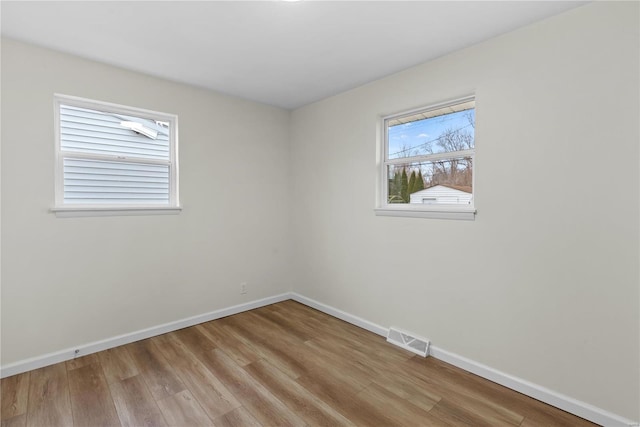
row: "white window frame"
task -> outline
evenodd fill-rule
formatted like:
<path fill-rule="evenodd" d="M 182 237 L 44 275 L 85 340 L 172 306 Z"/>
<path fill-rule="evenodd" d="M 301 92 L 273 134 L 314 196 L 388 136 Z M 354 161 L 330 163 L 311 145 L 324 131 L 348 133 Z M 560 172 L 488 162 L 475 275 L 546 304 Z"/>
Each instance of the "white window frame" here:
<path fill-rule="evenodd" d="M 178 137 L 178 115 L 170 114 L 117 104 L 60 94 L 54 94 L 55 157 L 56 161 L 55 174 L 55 204 L 50 210 L 60 217 L 93 216 L 134 215 L 177 214 L 181 211 L 179 199 Z M 120 114 L 169 123 L 169 161 L 129 157 L 104 155 L 65 151 L 61 151 L 61 105 L 65 105 L 95 110 L 108 113 Z M 76 158 L 136 163 L 169 165 L 169 203 L 155 206 L 134 204 L 64 204 L 64 157 L 71 153 Z"/>
<path fill-rule="evenodd" d="M 389 159 L 388 127 L 386 123 L 390 120 L 413 115 L 423 112 L 427 112 L 475 100 L 475 94 L 466 96 L 394 114 L 380 116 L 379 151 L 377 204 L 374 210 L 376 215 L 381 216 L 410 217 L 464 220 L 474 220 L 476 215 L 475 200 L 475 181 L 476 173 L 475 148 L 470 150 L 414 156 L 395 159 Z M 409 162 L 428 162 L 449 159 L 459 158 L 461 157 L 471 157 L 473 166 L 472 185 L 472 197 L 470 205 L 458 205 L 412 204 L 408 203 L 388 204 L 388 166 L 398 164 L 405 164 Z"/>

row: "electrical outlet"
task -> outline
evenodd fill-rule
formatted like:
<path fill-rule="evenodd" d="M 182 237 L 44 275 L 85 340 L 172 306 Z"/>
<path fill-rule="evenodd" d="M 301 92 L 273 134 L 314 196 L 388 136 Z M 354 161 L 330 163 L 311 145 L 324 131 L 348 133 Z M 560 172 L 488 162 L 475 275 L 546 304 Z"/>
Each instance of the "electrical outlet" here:
<path fill-rule="evenodd" d="M 247 282 L 241 282 L 240 287 L 240 294 L 246 294 L 247 292 Z"/>

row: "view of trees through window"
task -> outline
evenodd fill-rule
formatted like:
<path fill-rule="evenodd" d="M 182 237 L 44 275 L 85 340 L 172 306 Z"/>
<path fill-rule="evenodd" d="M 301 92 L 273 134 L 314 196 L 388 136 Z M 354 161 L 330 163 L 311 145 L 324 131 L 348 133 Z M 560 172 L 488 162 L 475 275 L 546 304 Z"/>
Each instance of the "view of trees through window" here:
<path fill-rule="evenodd" d="M 472 103 L 470 108 L 452 112 L 439 110 L 436 116 L 429 116 L 429 112 L 415 114 L 407 117 L 387 120 L 388 156 L 387 154 L 388 203 L 438 203 L 469 204 L 471 200 L 473 177 L 473 157 L 475 145 L 475 110 Z"/>

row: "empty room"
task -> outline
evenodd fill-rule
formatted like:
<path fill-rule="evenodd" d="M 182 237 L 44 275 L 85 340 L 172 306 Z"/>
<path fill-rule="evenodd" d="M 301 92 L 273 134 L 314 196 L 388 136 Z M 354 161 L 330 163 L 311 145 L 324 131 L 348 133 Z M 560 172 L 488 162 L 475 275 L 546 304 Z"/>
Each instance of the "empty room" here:
<path fill-rule="evenodd" d="M 632 1 L 299 1 L 1 1 L 1 132 L 0 417 L 2 427 L 21 426 L 640 426 L 640 2 Z"/>

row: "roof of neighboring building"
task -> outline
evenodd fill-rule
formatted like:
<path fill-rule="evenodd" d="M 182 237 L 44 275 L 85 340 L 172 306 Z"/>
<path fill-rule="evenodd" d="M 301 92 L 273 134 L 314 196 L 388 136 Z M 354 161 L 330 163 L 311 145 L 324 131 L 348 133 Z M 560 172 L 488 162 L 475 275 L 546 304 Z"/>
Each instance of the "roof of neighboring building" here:
<path fill-rule="evenodd" d="M 436 184 L 432 186 L 425 188 L 425 190 L 437 187 L 437 186 L 441 186 L 465 192 L 471 194 L 472 194 L 472 187 L 470 186 L 462 186 L 446 184 Z"/>

